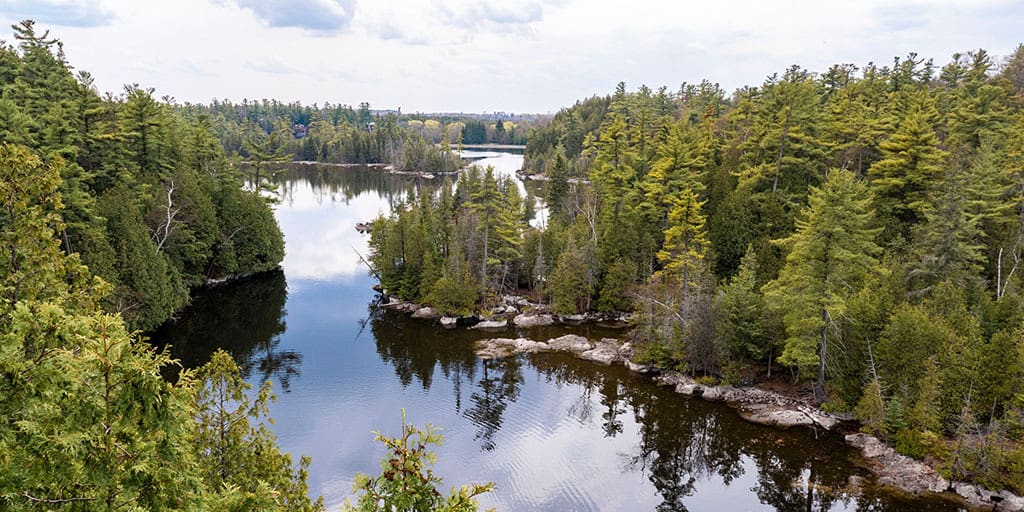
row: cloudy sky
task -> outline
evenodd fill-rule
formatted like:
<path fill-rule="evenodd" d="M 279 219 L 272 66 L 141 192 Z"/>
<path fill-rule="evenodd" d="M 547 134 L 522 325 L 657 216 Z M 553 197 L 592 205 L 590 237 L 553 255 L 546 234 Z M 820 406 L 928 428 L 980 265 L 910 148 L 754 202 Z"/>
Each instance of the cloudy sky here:
<path fill-rule="evenodd" d="M 954 52 L 982 48 L 999 57 L 1011 53 L 1024 39 L 1019 23 L 1024 19 L 1024 3 L 1019 0 L 771 0 L 343 0 L 0 0 L 0 20 L 5 26 L 29 17 L 63 41 L 71 64 L 92 73 L 100 90 L 118 92 L 125 83 L 138 83 L 181 101 L 206 102 L 215 97 L 234 100 L 262 98 L 354 104 L 367 100 L 375 108 L 402 108 L 404 112 L 552 112 L 581 98 L 610 92 L 622 80 L 632 89 L 641 84 L 671 87 L 708 78 L 729 90 L 762 82 L 766 76 L 796 63 L 817 72 L 835 63 L 890 63 L 893 56 L 916 52 L 944 65 Z M 9 29 L 0 38 L 12 40 Z"/>

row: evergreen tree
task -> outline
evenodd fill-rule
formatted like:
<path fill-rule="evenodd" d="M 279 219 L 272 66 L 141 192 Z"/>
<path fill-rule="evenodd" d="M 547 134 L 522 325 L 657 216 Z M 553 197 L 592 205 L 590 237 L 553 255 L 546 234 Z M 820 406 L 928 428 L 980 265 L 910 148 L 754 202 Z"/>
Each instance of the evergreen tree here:
<path fill-rule="evenodd" d="M 589 310 L 591 297 L 593 290 L 593 278 L 588 271 L 590 267 L 587 263 L 583 248 L 580 248 L 574 240 L 570 239 L 566 247 L 560 254 L 547 286 L 550 291 L 552 298 L 551 311 L 557 314 L 574 314 Z"/>
<path fill-rule="evenodd" d="M 705 227 L 705 220 L 701 210 L 704 203 L 698 200 L 696 194 L 688 189 L 684 189 L 675 201 L 668 218 L 669 226 L 664 232 L 665 241 L 663 248 L 657 255 L 659 262 L 663 265 L 662 272 L 667 275 L 678 278 L 685 288 L 690 280 L 696 277 L 709 247 Z"/>
<path fill-rule="evenodd" d="M 363 474 L 357 475 L 354 488 L 359 494 L 355 505 L 346 500 L 343 510 L 347 512 L 374 512 L 380 510 L 417 510 L 441 512 L 476 512 L 478 508 L 476 497 L 493 490 L 494 484 L 468 484 L 452 489 L 446 497 L 436 488 L 443 480 L 434 474 L 431 468 L 436 457 L 430 450 L 431 445 L 441 445 L 443 437 L 429 424 L 422 430 L 406 424 L 403 410 L 401 434 L 394 438 L 375 432 L 375 439 L 385 445 L 388 454 L 381 461 L 382 474 L 374 477 Z"/>
<path fill-rule="evenodd" d="M 170 267 L 165 256 L 159 252 L 146 231 L 135 191 L 124 186 L 118 186 L 104 193 L 98 202 L 99 212 L 106 220 L 107 241 L 114 252 L 114 275 L 104 276 L 115 286 L 113 294 L 107 300 L 113 310 L 121 312 L 131 327 L 145 330 L 155 328 L 187 301 L 187 293 L 176 271 Z"/>
<path fill-rule="evenodd" d="M 552 219 L 560 218 L 564 209 L 563 203 L 569 190 L 569 182 L 568 184 L 569 173 L 566 161 L 561 152 L 557 152 L 552 170 L 549 172 L 549 176 L 547 200 L 549 211 L 549 217 Z"/>
<path fill-rule="evenodd" d="M 739 270 L 722 292 L 721 321 L 720 331 L 726 347 L 733 358 L 740 361 L 745 360 L 761 361 L 771 357 L 767 349 L 766 331 L 763 322 L 765 304 L 757 285 L 757 265 L 756 256 L 751 245 L 742 261 Z"/>
<path fill-rule="evenodd" d="M 928 121 L 929 115 L 920 107 L 914 107 L 905 117 L 894 134 L 880 145 L 882 158 L 869 168 L 870 187 L 874 198 L 874 206 L 886 231 L 885 238 L 891 239 L 899 235 L 907 235 L 909 227 L 923 220 L 928 203 L 928 193 L 932 186 L 941 176 L 941 166 L 946 154 L 938 146 L 938 140 Z"/>
<path fill-rule="evenodd" d="M 873 241 L 879 230 L 869 228 L 871 217 L 869 206 L 870 197 L 865 186 L 857 181 L 851 171 L 832 170 L 822 188 L 812 187 L 807 210 L 797 224 L 797 231 L 790 237 L 777 242 L 790 248 L 785 265 L 777 279 L 764 288 L 766 301 L 783 314 L 787 337 L 780 362 L 805 368 L 816 367 L 815 400 L 820 403 L 826 400 L 825 383 L 829 336 L 846 313 L 846 301 L 859 287 L 867 275 L 883 271 L 874 256 L 880 251 Z"/>
<path fill-rule="evenodd" d="M 311 511 L 323 509 L 322 500 L 309 500 L 306 472 L 310 462 L 309 457 L 303 457 L 297 469 L 293 467 L 290 455 L 279 451 L 276 440 L 266 421 L 269 403 L 275 399 L 267 380 L 252 397 L 248 391 L 252 387 L 242 379 L 241 373 L 231 356 L 219 349 L 197 373 L 196 400 L 196 434 L 193 442 L 195 453 L 200 454 L 204 463 L 201 467 L 203 481 L 213 489 L 218 489 L 227 494 L 239 494 L 232 499 L 246 499 L 270 502 L 265 510 Z"/>

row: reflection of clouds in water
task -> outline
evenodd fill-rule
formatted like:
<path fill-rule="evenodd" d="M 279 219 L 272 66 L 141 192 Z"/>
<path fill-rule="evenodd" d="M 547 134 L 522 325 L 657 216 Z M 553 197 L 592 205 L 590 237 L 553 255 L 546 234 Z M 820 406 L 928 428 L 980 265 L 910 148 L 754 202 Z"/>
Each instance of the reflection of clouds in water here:
<path fill-rule="evenodd" d="M 387 201 L 376 193 L 369 191 L 346 200 L 343 194 L 316 190 L 308 181 L 297 181 L 290 184 L 290 196 L 277 207 L 277 218 L 286 236 L 286 253 L 283 264 L 287 277 L 328 281 L 350 277 L 367 271 L 352 248 L 367 256 L 369 236 L 358 233 L 354 227 L 356 223 L 369 221 L 390 210 Z"/>
<path fill-rule="evenodd" d="M 286 255 L 282 265 L 291 283 L 293 278 L 324 281 L 347 280 L 366 271 L 365 265 L 360 261 L 353 248 L 368 258 L 368 235 L 363 235 L 354 230 L 355 223 L 371 221 L 379 215 L 390 213 L 390 200 L 373 187 L 379 171 L 361 174 L 345 169 L 329 169 L 330 173 L 340 173 L 315 185 L 307 179 L 286 179 L 282 184 L 281 202 L 277 209 L 277 218 L 286 236 Z M 483 166 L 493 166 L 497 175 L 512 177 L 521 194 L 525 196 L 525 186 L 514 174 L 522 167 L 523 155 L 489 151 L 464 151 L 465 156 L 479 158 L 474 163 Z M 546 210 L 539 210 L 534 225 L 546 216 Z M 352 188 L 338 187 L 347 180 Z M 359 183 L 368 188 L 360 190 Z"/>
<path fill-rule="evenodd" d="M 646 502 L 647 498 L 620 492 L 622 488 L 642 488 L 644 475 L 637 473 L 625 473 L 619 468 L 620 454 L 632 452 L 635 439 L 631 436 L 608 438 L 601 437 L 598 423 L 563 416 L 559 420 L 559 412 L 569 410 L 583 391 L 572 384 L 565 393 L 553 393 L 530 397 L 530 402 L 516 401 L 506 413 L 510 423 L 503 428 L 496 439 L 495 449 L 487 454 L 487 459 L 498 463 L 485 463 L 482 476 L 508 483 L 509 488 L 481 497 L 482 504 L 503 510 L 532 509 L 557 507 L 582 510 L 635 510 L 651 509 L 655 503 Z M 440 459 L 439 468 L 442 474 L 458 471 L 449 459 Z M 628 422 L 627 431 L 634 432 L 640 428 L 629 419 L 623 417 Z M 632 484 L 623 484 L 633 479 L 640 480 Z M 595 400 L 593 407 L 601 407 Z M 589 464 L 579 464 L 583 459 Z"/>

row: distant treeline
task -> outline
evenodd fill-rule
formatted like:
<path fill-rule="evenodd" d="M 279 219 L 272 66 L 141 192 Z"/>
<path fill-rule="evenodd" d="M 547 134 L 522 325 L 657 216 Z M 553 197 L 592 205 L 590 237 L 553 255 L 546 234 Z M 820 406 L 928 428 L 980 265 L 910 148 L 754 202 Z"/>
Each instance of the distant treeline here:
<path fill-rule="evenodd" d="M 251 102 L 245 99 L 241 104 L 215 100 L 208 105 L 188 104 L 177 107 L 184 116 L 191 119 L 208 118 L 213 132 L 228 155 L 238 155 L 245 159 L 299 160 L 338 163 L 371 163 L 390 164 L 398 170 L 438 173 L 452 172 L 461 168 L 461 162 L 454 150 L 461 144 L 525 144 L 526 134 L 532 128 L 528 121 L 517 122 L 499 119 L 493 121 L 471 117 L 432 119 L 422 115 L 404 116 L 395 112 L 375 113 L 365 101 L 356 109 L 346 105 L 306 105 L 265 100 Z"/>

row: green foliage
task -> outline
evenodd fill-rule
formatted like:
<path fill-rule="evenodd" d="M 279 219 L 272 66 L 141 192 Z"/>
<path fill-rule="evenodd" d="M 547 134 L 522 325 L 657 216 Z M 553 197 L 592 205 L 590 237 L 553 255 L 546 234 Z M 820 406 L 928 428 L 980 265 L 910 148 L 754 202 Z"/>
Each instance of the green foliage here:
<path fill-rule="evenodd" d="M 63 207 L 58 166 L 63 162 L 58 158 L 55 163 L 45 164 L 23 146 L 0 143 L 0 247 L 3 251 L 5 262 L 0 267 L 0 327 L 5 326 L 7 316 L 20 300 L 66 300 L 76 305 L 85 306 L 92 304 L 99 294 L 92 293 L 92 288 L 105 288 L 102 282 L 90 279 L 88 272 L 79 262 L 77 257 L 63 255 L 53 233 L 63 227 L 59 213 Z"/>
<path fill-rule="evenodd" d="M 590 267 L 587 262 L 586 248 L 580 248 L 571 239 L 568 245 L 559 256 L 548 285 L 552 298 L 551 310 L 557 314 L 574 314 L 588 310 L 593 290 L 593 278 L 588 271 Z"/>
<path fill-rule="evenodd" d="M 255 394 L 249 393 L 250 385 L 243 380 L 241 373 L 231 356 L 219 349 L 196 374 L 196 433 L 193 443 L 194 449 L 206 462 L 201 468 L 203 481 L 213 489 L 222 489 L 227 494 L 241 495 L 253 498 L 269 496 L 272 506 L 263 505 L 268 510 L 312 511 L 323 509 L 322 502 L 309 500 L 306 472 L 310 462 L 309 457 L 303 457 L 297 469 L 293 467 L 290 455 L 280 452 L 268 424 L 273 421 L 267 415 L 269 403 L 275 399 L 270 389 L 270 381 L 266 381 Z"/>
<path fill-rule="evenodd" d="M 494 484 L 468 484 L 452 489 L 446 496 L 437 488 L 443 480 L 433 473 L 432 467 L 437 458 L 430 449 L 431 445 L 440 445 L 444 438 L 429 424 L 422 430 L 406 423 L 403 409 L 401 435 L 392 438 L 375 431 L 375 439 L 384 445 L 388 453 L 381 461 L 381 475 L 374 477 L 363 474 L 357 475 L 352 491 L 359 494 L 355 504 L 346 501 L 343 510 L 351 512 L 359 511 L 368 512 L 383 510 L 409 510 L 439 512 L 474 512 L 478 510 L 477 497 L 494 489 Z"/>
<path fill-rule="evenodd" d="M 134 191 L 124 186 L 115 186 L 98 199 L 99 214 L 106 219 L 107 241 L 114 253 L 113 269 L 114 274 L 106 277 L 116 286 L 108 301 L 108 307 L 121 313 L 130 326 L 145 330 L 155 328 L 187 301 L 187 292 L 180 280 L 180 276 L 169 264 L 165 255 L 160 253 L 152 242 L 143 224 L 141 209 Z"/>
<path fill-rule="evenodd" d="M 882 158 L 869 168 L 868 173 L 875 206 L 886 230 L 886 238 L 891 239 L 900 234 L 906 234 L 909 226 L 920 221 L 928 204 L 927 194 L 931 184 L 941 177 L 941 164 L 946 155 L 938 146 L 938 140 L 929 121 L 929 106 L 915 105 L 898 124 L 899 128 L 890 138 L 880 144 Z"/>
<path fill-rule="evenodd" d="M 169 100 L 156 100 L 153 90 L 129 84 L 120 95 L 100 96 L 89 73 L 82 71 L 73 76 L 60 43 L 46 33 L 37 35 L 34 23 L 26 21 L 13 26 L 18 47 L 3 49 L 4 72 L 0 74 L 0 129 L 6 135 L 3 140 L 22 144 L 16 149 L 4 147 L 4 165 L 23 165 L 7 177 L 27 203 L 19 206 L 35 207 L 59 233 L 59 247 L 65 254 L 76 255 L 96 275 L 115 285 L 104 303 L 109 310 L 122 313 L 131 328 L 151 329 L 165 320 L 187 300 L 187 287 L 203 284 L 208 279 L 275 268 L 283 257 L 283 242 L 269 206 L 243 198 L 241 177 L 232 170 L 213 137 L 209 118 L 186 119 Z M 35 184 L 27 185 L 21 171 L 35 171 L 40 178 Z M 11 224 L 24 231 L 31 228 L 20 219 Z M 12 261 L 15 271 L 22 265 Z"/>
<path fill-rule="evenodd" d="M 749 247 L 737 273 L 722 291 L 721 306 L 722 313 L 719 330 L 731 357 L 738 360 L 762 361 L 768 356 L 767 335 L 763 320 L 765 304 L 757 285 L 757 262 L 753 248 Z"/>
<path fill-rule="evenodd" d="M 4 355 L 2 408 L 4 419 L 0 425 L 0 443 L 6 456 L 0 458 L 0 499 L 7 510 L 33 510 L 41 500 L 63 500 L 84 505 L 86 510 L 112 510 L 128 502 L 144 509 L 186 510 L 200 505 L 202 481 L 197 472 L 199 461 L 188 443 L 194 432 L 192 395 L 187 380 L 173 386 L 162 377 L 159 370 L 170 363 L 169 357 L 130 337 L 120 319 L 104 314 L 66 310 L 56 305 L 21 302 L 16 309 L 10 330 L 1 336 Z"/>
<path fill-rule="evenodd" d="M 478 300 L 478 296 L 476 282 L 467 262 L 463 261 L 459 253 L 455 252 L 448 259 L 441 277 L 435 281 L 424 301 L 432 305 L 442 313 L 452 315 L 462 316 L 471 314 Z"/>
<path fill-rule="evenodd" d="M 865 386 L 861 397 L 854 409 L 854 413 L 857 418 L 862 424 L 862 431 L 880 437 L 884 438 L 887 430 L 885 420 L 886 405 L 885 405 L 880 382 L 876 379 L 872 379 Z"/>
<path fill-rule="evenodd" d="M 130 87 L 124 97 L 101 100 L 91 88 L 88 75 L 80 72 L 81 84 L 73 79 L 56 40 L 35 33 L 31 20 L 14 26 L 21 53 L 4 48 L 0 53 L 10 67 L 0 72 L 4 109 L 25 111 L 35 122 L 16 128 L 21 145 L 0 142 L 0 241 L 5 263 L 0 266 L 0 508 L 7 510 L 252 510 L 294 510 L 307 503 L 304 469 L 283 471 L 280 464 L 288 458 L 280 454 L 272 437 L 245 437 L 256 457 L 235 459 L 242 467 L 235 480 L 251 485 L 251 475 L 276 475 L 246 489 L 229 482 L 217 488 L 210 486 L 203 468 L 214 467 L 210 453 L 199 447 L 208 403 L 196 404 L 196 381 L 184 370 L 174 384 L 163 375 L 177 363 L 130 332 L 130 328 L 155 326 L 183 302 L 185 293 L 179 276 L 183 268 L 195 273 L 205 257 L 205 243 L 217 221 L 206 204 L 209 184 L 197 170 L 180 166 L 179 121 L 168 116 L 168 106 L 152 101 L 149 92 Z M 184 213 L 163 226 L 149 223 L 151 209 Z M 240 183 L 225 178 L 219 185 L 239 191 Z M 124 316 L 101 312 L 101 302 L 122 312 Z M 159 189 L 163 205 L 149 193 Z M 114 286 L 93 275 L 101 271 Z M 92 273 L 81 261 L 96 265 Z M 109 115 L 102 123 L 95 117 Z"/>
<path fill-rule="evenodd" d="M 561 152 L 557 152 L 553 167 L 549 175 L 547 202 L 551 216 L 557 217 L 562 215 L 565 207 L 564 202 L 569 190 L 569 184 L 568 182 L 569 174 L 566 161 Z"/>
<path fill-rule="evenodd" d="M 675 200 L 668 216 L 668 226 L 664 233 L 665 241 L 662 249 L 657 254 L 657 259 L 663 266 L 662 271 L 667 275 L 680 278 L 685 282 L 698 272 L 709 247 L 705 227 L 705 219 L 701 211 L 702 204 L 691 189 L 683 189 Z"/>
<path fill-rule="evenodd" d="M 604 312 L 627 311 L 631 309 L 632 303 L 632 289 L 636 279 L 637 270 L 635 264 L 629 259 L 619 258 L 612 264 L 604 278 L 597 305 L 598 310 Z"/>
<path fill-rule="evenodd" d="M 835 330 L 834 324 L 847 314 L 847 300 L 869 275 L 883 272 L 875 256 L 879 251 L 873 240 L 879 230 L 870 228 L 871 214 L 868 205 L 870 198 L 864 185 L 856 180 L 852 172 L 833 169 L 822 188 L 811 187 L 808 206 L 803 219 L 798 220 L 796 233 L 778 242 L 791 248 L 778 279 L 767 285 L 764 290 L 766 301 L 782 313 L 787 336 L 780 362 L 805 368 L 817 366 L 816 399 L 824 401 L 825 366 L 827 362 L 829 333 Z"/>

